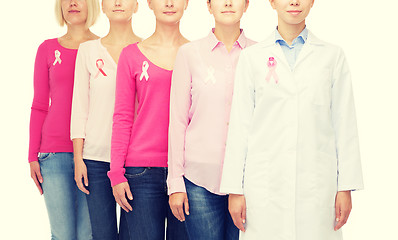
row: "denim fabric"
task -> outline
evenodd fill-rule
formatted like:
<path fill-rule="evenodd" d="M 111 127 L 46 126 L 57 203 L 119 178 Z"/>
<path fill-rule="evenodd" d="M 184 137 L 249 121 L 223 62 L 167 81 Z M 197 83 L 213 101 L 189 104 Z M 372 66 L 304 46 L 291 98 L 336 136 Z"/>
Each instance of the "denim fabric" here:
<path fill-rule="evenodd" d="M 111 184 L 107 174 L 110 168 L 110 164 L 106 162 L 97 161 L 84 159 L 87 169 L 89 185 L 87 188 L 90 192 L 87 196 L 87 200 L 94 240 L 117 240 L 118 238 L 116 203 L 112 190 Z"/>
<path fill-rule="evenodd" d="M 167 219 L 166 239 L 171 240 L 184 240 L 188 239 L 185 228 L 185 224 L 179 221 L 175 218 L 170 209 L 168 202 L 167 187 L 166 183 L 167 173 L 167 168 L 157 167 L 126 167 L 126 171 L 125 176 L 128 180 L 129 185 L 133 196 L 133 200 L 128 200 L 133 209 L 130 213 L 124 213 L 127 223 L 127 227 L 126 231 L 130 234 L 130 239 L 139 240 L 161 240 L 165 239 L 165 220 Z M 120 229 L 121 232 L 125 230 Z"/>
<path fill-rule="evenodd" d="M 74 180 L 74 168 L 73 153 L 67 153 L 62 152 L 58 153 L 40 153 L 39 158 L 40 167 L 43 178 L 42 188 L 50 223 L 51 233 L 51 240 L 88 240 L 92 239 L 91 226 L 88 211 L 86 195 L 78 189 Z"/>
<path fill-rule="evenodd" d="M 210 192 L 204 188 L 196 185 L 187 179 L 184 178 L 188 199 L 190 216 L 185 216 L 188 235 L 191 240 L 239 240 L 239 229 L 234 224 L 228 210 L 228 196 L 222 195 L 217 195 Z"/>

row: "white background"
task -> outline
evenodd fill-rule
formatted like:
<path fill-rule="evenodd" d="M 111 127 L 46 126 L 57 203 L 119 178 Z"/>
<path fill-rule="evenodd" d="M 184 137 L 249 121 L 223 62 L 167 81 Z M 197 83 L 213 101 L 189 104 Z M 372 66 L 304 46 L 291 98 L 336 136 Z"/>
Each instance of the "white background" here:
<path fill-rule="evenodd" d="M 365 190 L 353 193 L 353 209 L 348 223 L 344 228 L 344 240 L 398 240 L 398 214 L 398 143 L 397 139 L 398 133 L 398 79 L 397 75 L 398 63 L 398 49 L 396 45 L 398 34 L 397 20 L 398 0 L 373 1 L 367 0 L 358 1 L 340 0 L 316 0 L 307 22 L 307 27 L 320 38 L 339 45 L 344 49 L 352 71 L 365 184 Z M 54 1 L 30 1 L 2 1 L 0 19 L 0 66 L 1 86 L 0 90 L 1 118 L 0 130 L 1 136 L 1 170 L 0 239 L 50 239 L 49 224 L 43 198 L 39 194 L 30 177 L 28 159 L 28 131 L 30 111 L 33 94 L 33 66 L 37 48 L 45 39 L 58 37 L 64 34 L 66 29 L 57 26 L 54 16 Z M 277 17 L 267 0 L 251 0 L 250 6 L 242 21 L 242 25 L 248 37 L 258 41 L 265 39 L 277 25 Z M 191 41 L 207 35 L 214 23 L 206 8 L 205 0 L 192 0 L 181 22 L 181 31 Z M 154 18 L 145 0 L 139 0 L 140 6 L 139 12 L 134 16 L 133 28 L 138 35 L 144 38 L 150 36 L 154 29 Z M 91 31 L 102 37 L 107 33 L 108 25 L 107 18 L 103 14 Z"/>

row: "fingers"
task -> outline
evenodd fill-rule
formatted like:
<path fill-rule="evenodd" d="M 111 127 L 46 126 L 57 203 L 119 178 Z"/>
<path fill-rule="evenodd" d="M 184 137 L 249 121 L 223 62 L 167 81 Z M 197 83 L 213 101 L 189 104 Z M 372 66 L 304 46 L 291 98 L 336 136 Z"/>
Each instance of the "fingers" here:
<path fill-rule="evenodd" d="M 122 205 L 121 205 L 123 209 L 127 212 L 132 211 L 132 208 L 125 196 L 124 194 L 120 199 L 120 201 Z"/>
<path fill-rule="evenodd" d="M 185 211 L 189 216 L 189 210 L 188 199 L 186 193 L 173 193 L 170 197 L 169 199 L 169 203 L 171 210 L 173 214 L 178 220 L 182 222 L 185 221 L 184 209 L 185 207 Z"/>
<path fill-rule="evenodd" d="M 132 211 L 132 207 L 131 206 L 126 198 L 126 193 L 128 196 L 128 198 L 132 200 L 133 198 L 129 185 L 125 182 L 124 182 L 113 187 L 113 193 L 116 201 L 120 206 L 123 210 L 127 212 Z"/>
<path fill-rule="evenodd" d="M 186 215 L 189 215 L 189 207 L 188 198 L 185 198 L 184 202 L 185 212 Z"/>
<path fill-rule="evenodd" d="M 77 176 L 75 177 L 75 181 L 78 187 L 83 193 L 88 194 L 89 194 L 89 191 L 84 187 L 83 182 L 83 177 L 85 182 L 87 181 L 86 187 L 87 185 L 88 187 L 88 181 L 87 176 L 83 175 L 84 176 Z"/>
<path fill-rule="evenodd" d="M 43 189 L 42 191 L 41 183 L 43 183 L 43 179 L 41 174 L 40 167 L 39 163 L 36 161 L 37 162 L 32 162 L 30 163 L 30 167 L 31 177 L 35 183 L 35 184 L 41 195 L 43 194 Z"/>
<path fill-rule="evenodd" d="M 39 173 L 34 172 L 32 176 L 31 176 L 34 181 L 36 186 L 39 191 L 40 195 L 44 194 L 43 193 L 43 191 L 41 185 L 41 184 L 43 181 L 42 177 L 39 171 Z"/>
<path fill-rule="evenodd" d="M 242 217 L 242 215 L 240 211 L 233 211 L 235 212 L 230 212 L 231 214 L 232 219 L 236 227 L 241 231 L 245 232 L 245 229 L 243 223 L 244 223 Z"/>
<path fill-rule="evenodd" d="M 123 203 L 121 199 L 122 198 L 119 198 L 115 196 L 115 199 L 116 201 L 119 205 L 124 211 L 129 212 L 130 211 Z"/>
<path fill-rule="evenodd" d="M 170 208 L 174 216 L 180 221 L 181 221 L 180 218 L 177 208 L 175 207 L 170 204 Z"/>
<path fill-rule="evenodd" d="M 242 212 L 242 223 L 245 224 L 246 222 L 246 203 L 243 207 Z"/>
<path fill-rule="evenodd" d="M 174 216 L 180 221 L 182 222 L 186 220 L 185 219 L 183 207 L 183 203 L 177 202 L 172 202 L 171 204 L 170 202 L 170 207 Z"/>
<path fill-rule="evenodd" d="M 341 227 L 345 225 L 348 219 L 350 213 L 350 209 L 348 208 L 340 208 L 339 215 L 336 215 L 336 221 L 337 223 L 334 229 L 336 231 L 340 229 Z"/>

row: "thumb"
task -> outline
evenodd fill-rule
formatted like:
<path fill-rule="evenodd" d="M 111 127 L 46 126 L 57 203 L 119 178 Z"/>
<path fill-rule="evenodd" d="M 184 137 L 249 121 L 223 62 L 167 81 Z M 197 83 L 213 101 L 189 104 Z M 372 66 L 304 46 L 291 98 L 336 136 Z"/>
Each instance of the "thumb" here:
<path fill-rule="evenodd" d="M 338 204 L 336 204 L 335 209 L 336 221 L 338 222 L 341 218 L 341 212 L 340 205 Z"/>
<path fill-rule="evenodd" d="M 36 175 L 38 180 L 39 180 L 40 183 L 43 183 L 43 177 L 42 177 L 40 169 L 37 171 L 36 170 Z"/>
<path fill-rule="evenodd" d="M 133 198 L 129 185 L 127 185 L 127 187 L 125 189 L 126 194 L 129 200 L 133 200 Z"/>
<path fill-rule="evenodd" d="M 184 201 L 185 212 L 187 216 L 188 214 L 189 216 L 189 207 L 188 198 L 186 197 Z"/>
<path fill-rule="evenodd" d="M 85 186 L 87 187 L 89 183 L 88 184 L 88 179 L 87 172 L 83 174 L 84 182 Z"/>
<path fill-rule="evenodd" d="M 245 223 L 246 221 L 246 206 L 245 203 L 242 207 L 242 216 L 241 214 L 242 218 L 242 222 Z"/>

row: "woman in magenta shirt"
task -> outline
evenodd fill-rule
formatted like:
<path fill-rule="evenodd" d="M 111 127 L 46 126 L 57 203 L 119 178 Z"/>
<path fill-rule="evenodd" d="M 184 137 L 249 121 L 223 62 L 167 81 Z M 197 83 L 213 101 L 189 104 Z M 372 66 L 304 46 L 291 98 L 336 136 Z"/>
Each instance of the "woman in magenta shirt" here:
<path fill-rule="evenodd" d="M 166 180 L 167 174 L 167 146 L 169 115 L 169 107 L 171 76 L 175 58 L 178 48 L 183 44 L 188 42 L 181 34 L 179 28 L 180 20 L 188 4 L 188 0 L 152 0 L 147 2 L 156 16 L 156 28 L 154 34 L 141 43 L 130 45 L 122 50 L 119 60 L 116 81 L 116 94 L 111 143 L 111 160 L 109 176 L 116 201 L 126 211 L 125 215 L 130 239 L 164 239 L 165 231 L 165 219 L 167 219 L 167 239 L 174 240 L 187 239 L 184 224 L 178 221 L 172 214 L 168 205 L 168 200 Z M 124 231 L 122 225 L 120 231 Z"/>
<path fill-rule="evenodd" d="M 215 27 L 207 37 L 187 44 L 181 47 L 177 56 L 173 75 L 170 108 L 169 153 L 169 162 L 168 185 L 170 197 L 170 206 L 175 216 L 181 221 L 185 221 L 190 239 L 221 240 L 225 239 L 232 240 L 239 239 L 239 230 L 234 225 L 228 211 L 228 196 L 220 192 L 220 184 L 232 97 L 235 69 L 241 50 L 255 43 L 251 40 L 246 38 L 240 26 L 241 17 L 248 7 L 249 1 L 245 0 L 212 0 L 207 2 L 209 11 L 215 18 Z"/>
<path fill-rule="evenodd" d="M 67 33 L 61 37 L 44 41 L 39 47 L 35 61 L 34 80 L 34 97 L 31 110 L 30 129 L 29 160 L 32 177 L 40 193 L 44 195 L 45 201 L 50 223 L 52 239 L 79 239 L 83 240 L 92 239 L 86 199 L 84 194 L 76 187 L 74 180 L 73 147 L 69 137 L 72 94 L 76 54 L 80 43 L 98 38 L 88 29 L 96 20 L 99 13 L 99 5 L 97 0 L 76 1 L 56 0 L 56 16 L 61 26 L 67 25 Z"/>

